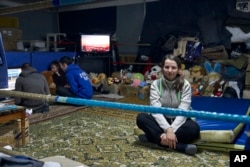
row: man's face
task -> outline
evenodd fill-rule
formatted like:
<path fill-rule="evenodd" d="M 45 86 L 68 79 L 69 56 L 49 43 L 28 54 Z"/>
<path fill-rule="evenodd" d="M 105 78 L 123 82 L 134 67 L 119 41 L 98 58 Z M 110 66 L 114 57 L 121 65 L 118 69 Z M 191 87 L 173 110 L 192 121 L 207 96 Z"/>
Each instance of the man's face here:
<path fill-rule="evenodd" d="M 63 71 L 66 71 L 67 67 L 67 64 L 63 63 L 59 63 L 60 67 Z"/>

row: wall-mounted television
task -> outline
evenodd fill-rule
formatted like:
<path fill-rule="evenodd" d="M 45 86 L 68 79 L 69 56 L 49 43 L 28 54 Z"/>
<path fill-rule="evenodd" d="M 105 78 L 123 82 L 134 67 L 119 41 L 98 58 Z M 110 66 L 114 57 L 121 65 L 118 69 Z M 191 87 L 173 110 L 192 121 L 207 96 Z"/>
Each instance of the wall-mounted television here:
<path fill-rule="evenodd" d="M 90 53 L 106 53 L 110 51 L 110 35 L 102 34 L 81 34 L 80 41 L 81 39 L 81 52 Z"/>

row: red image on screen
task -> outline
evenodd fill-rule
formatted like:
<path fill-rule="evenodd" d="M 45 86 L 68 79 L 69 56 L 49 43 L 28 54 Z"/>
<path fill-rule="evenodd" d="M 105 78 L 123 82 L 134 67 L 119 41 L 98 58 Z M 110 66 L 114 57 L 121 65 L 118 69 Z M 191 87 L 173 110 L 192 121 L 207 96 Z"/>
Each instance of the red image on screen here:
<path fill-rule="evenodd" d="M 92 52 L 97 53 L 101 52 L 101 53 L 105 52 L 109 52 L 110 50 L 110 36 L 108 35 L 81 35 L 81 50 L 82 52 L 86 52 L 90 53 Z"/>

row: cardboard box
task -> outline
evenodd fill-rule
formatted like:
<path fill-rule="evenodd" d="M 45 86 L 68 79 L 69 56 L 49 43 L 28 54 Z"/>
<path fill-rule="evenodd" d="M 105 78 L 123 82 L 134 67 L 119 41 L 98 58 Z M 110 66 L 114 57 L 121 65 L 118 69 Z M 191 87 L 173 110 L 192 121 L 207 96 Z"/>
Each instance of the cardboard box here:
<path fill-rule="evenodd" d="M 139 92 L 139 87 L 136 87 L 128 85 L 121 84 L 119 90 L 120 95 L 123 96 L 127 97 L 128 96 L 138 96 Z"/>
<path fill-rule="evenodd" d="M 241 98 L 246 99 L 250 99 L 250 90 L 245 89 L 244 91 L 243 89 L 243 97 Z"/>
<path fill-rule="evenodd" d="M 217 47 L 206 48 L 202 50 L 201 55 L 209 59 L 210 60 L 224 59 L 228 59 L 228 55 L 226 50 L 224 46 L 215 46 Z"/>
<path fill-rule="evenodd" d="M 1 34 L 3 39 L 6 39 L 12 41 L 17 41 L 22 39 L 22 30 L 21 30 L 17 28 L 7 28 L 1 27 L 0 30 Z"/>
<path fill-rule="evenodd" d="M 245 81 L 245 85 L 248 86 L 250 85 L 250 71 L 248 71 L 246 72 Z"/>
<path fill-rule="evenodd" d="M 250 54 L 243 54 L 246 58 L 248 63 L 246 71 L 250 71 Z"/>
<path fill-rule="evenodd" d="M 246 71 L 250 71 L 250 64 L 248 64 L 247 67 Z"/>
<path fill-rule="evenodd" d="M 17 41 L 7 40 L 9 39 L 3 39 L 3 44 L 5 51 L 16 51 L 17 49 Z"/>
<path fill-rule="evenodd" d="M 15 147 L 16 145 L 14 138 L 14 136 L 13 131 L 9 131 L 9 132 L 1 136 L 0 137 L 0 145 L 1 147 L 9 145 L 12 147 Z"/>
<path fill-rule="evenodd" d="M 13 147 L 17 146 L 22 145 L 22 141 L 21 126 L 21 121 L 19 118 L 18 120 L 9 122 L 1 125 L 0 130 L 0 146 L 9 145 Z M 28 143 L 29 141 L 29 122 L 28 118 L 26 118 L 25 123 L 25 135 L 26 135 L 25 139 L 25 143 Z"/>
<path fill-rule="evenodd" d="M 0 125 L 0 146 L 2 147 L 8 145 L 13 146 L 11 147 L 15 146 L 14 134 L 13 131 L 15 128 L 15 123 L 16 122 L 13 121 L 3 124 Z"/>
<path fill-rule="evenodd" d="M 121 63 L 122 62 L 132 62 L 130 63 L 135 62 L 136 58 L 136 55 L 120 55 L 119 59 Z"/>
<path fill-rule="evenodd" d="M 127 85 L 122 84 L 119 89 L 120 91 L 120 95 L 123 96 L 127 97 L 130 96 L 135 96 L 142 100 L 148 100 L 149 98 L 150 90 L 150 86 L 138 87 Z"/>
<path fill-rule="evenodd" d="M 119 94 L 119 84 L 111 84 L 113 85 L 108 85 L 106 88 L 104 85 L 104 89 L 109 91 L 110 94 Z"/>

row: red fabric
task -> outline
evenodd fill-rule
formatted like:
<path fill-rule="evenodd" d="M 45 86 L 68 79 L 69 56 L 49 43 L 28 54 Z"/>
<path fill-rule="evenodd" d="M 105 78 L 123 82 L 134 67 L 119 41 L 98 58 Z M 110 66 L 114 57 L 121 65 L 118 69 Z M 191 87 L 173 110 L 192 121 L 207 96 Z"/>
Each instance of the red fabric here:
<path fill-rule="evenodd" d="M 149 57 L 148 61 L 145 63 L 149 63 L 149 64 L 144 66 L 142 73 L 143 74 L 145 74 L 148 70 L 149 72 L 152 67 L 151 62 L 152 64 L 152 61 L 150 57 Z"/>

